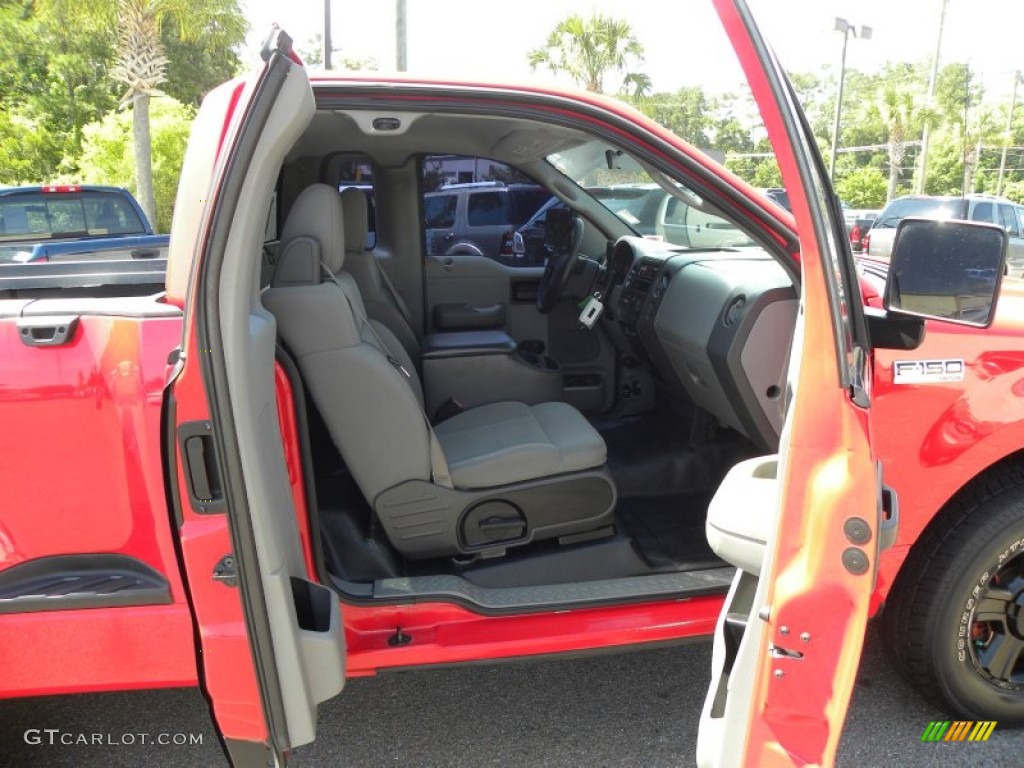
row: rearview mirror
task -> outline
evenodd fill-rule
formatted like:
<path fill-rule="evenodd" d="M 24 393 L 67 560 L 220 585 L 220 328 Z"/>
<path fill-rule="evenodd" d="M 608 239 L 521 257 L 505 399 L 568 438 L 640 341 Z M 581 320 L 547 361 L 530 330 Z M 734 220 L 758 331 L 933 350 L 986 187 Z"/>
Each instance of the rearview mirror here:
<path fill-rule="evenodd" d="M 977 327 L 987 327 L 993 319 L 996 301 L 1004 270 L 1008 238 L 1005 230 L 994 225 L 962 221 L 947 221 L 907 218 L 900 222 L 895 237 L 885 295 L 885 309 L 896 313 L 935 319 Z"/>

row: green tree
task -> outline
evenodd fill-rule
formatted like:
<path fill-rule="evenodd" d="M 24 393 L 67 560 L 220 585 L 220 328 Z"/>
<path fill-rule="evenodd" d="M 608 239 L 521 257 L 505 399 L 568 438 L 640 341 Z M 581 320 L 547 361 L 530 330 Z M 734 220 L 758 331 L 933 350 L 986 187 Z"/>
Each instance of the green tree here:
<path fill-rule="evenodd" d="M 1005 184 L 1003 192 L 1006 197 L 1018 203 L 1024 204 L 1024 181 L 1013 181 Z"/>
<path fill-rule="evenodd" d="M 527 55 L 532 70 L 544 65 L 554 73 L 565 72 L 579 85 L 592 92 L 603 93 L 605 77 L 610 73 L 622 74 L 622 90 L 631 89 L 636 96 L 650 91 L 651 83 L 649 76 L 630 68 L 644 63 L 644 48 L 634 34 L 629 22 L 594 12 L 588 19 L 576 14 L 569 15 L 558 23 L 549 35 L 544 45 L 533 49 Z"/>
<path fill-rule="evenodd" d="M 920 134 L 926 114 L 925 110 L 920 104 L 914 90 L 907 88 L 902 88 L 890 83 L 884 89 L 877 100 L 872 106 L 872 115 L 880 120 L 885 130 L 888 156 L 889 176 L 886 201 L 891 200 L 896 196 L 899 182 L 904 169 L 903 164 L 906 157 L 908 142 Z"/>
<path fill-rule="evenodd" d="M 755 167 L 751 181 L 754 186 L 764 188 L 783 187 L 781 172 L 774 157 L 767 157 L 760 160 Z"/>
<path fill-rule="evenodd" d="M 51 179 L 65 158 L 77 156 L 80 148 L 82 127 L 111 109 L 115 102 L 106 79 L 114 39 L 108 28 L 85 20 L 79 24 L 70 24 L 67 6 L 55 8 L 52 14 L 40 14 L 29 0 L 14 2 L 0 2 L 0 74 L 0 102 L 3 116 L 0 121 L 0 179 L 5 183 L 37 183 Z"/>
<path fill-rule="evenodd" d="M 963 125 L 966 114 L 979 105 L 982 95 L 981 87 L 967 64 L 954 62 L 946 65 L 940 70 L 936 83 L 935 108 L 938 116 L 945 125 Z"/>
<path fill-rule="evenodd" d="M 136 186 L 136 193 L 143 208 L 151 218 L 155 218 L 156 203 L 154 193 L 150 112 L 151 97 L 162 95 L 158 87 L 166 82 L 170 60 L 163 42 L 163 33 L 169 24 L 174 24 L 181 40 L 193 41 L 204 35 L 208 46 L 229 45 L 243 36 L 247 26 L 235 0 L 119 0 L 115 3 L 110 0 L 36 0 L 41 15 L 47 18 L 63 16 L 67 24 L 105 24 L 117 30 L 115 62 L 109 73 L 110 78 L 126 87 L 120 104 L 132 104 L 132 125 Z"/>
<path fill-rule="evenodd" d="M 176 19 L 172 17 L 166 20 L 163 26 L 161 37 L 168 61 L 166 81 L 161 88 L 166 94 L 183 103 L 198 108 L 204 96 L 216 86 L 240 74 L 242 63 L 237 52 L 244 43 L 245 29 L 243 24 L 233 25 L 230 29 L 202 28 L 183 36 Z"/>
<path fill-rule="evenodd" d="M 701 86 L 681 87 L 676 93 L 658 93 L 631 99 L 635 106 L 649 117 L 691 144 L 698 147 L 707 147 L 711 145 L 708 135 L 710 104 Z"/>
<path fill-rule="evenodd" d="M 837 192 L 840 198 L 854 208 L 881 208 L 886 202 L 888 184 L 886 176 L 880 169 L 869 167 L 856 168 L 845 175 L 836 185 Z"/>
<path fill-rule="evenodd" d="M 155 183 L 156 215 L 152 220 L 157 231 L 165 232 L 169 231 L 180 172 L 192 121 L 196 112 L 193 108 L 168 97 L 153 101 L 151 115 L 152 159 Z M 133 191 L 137 190 L 136 172 L 131 134 L 132 115 L 124 111 L 113 111 L 100 120 L 85 127 L 83 151 L 79 163 L 79 176 L 84 183 L 108 184 L 127 187 Z"/>

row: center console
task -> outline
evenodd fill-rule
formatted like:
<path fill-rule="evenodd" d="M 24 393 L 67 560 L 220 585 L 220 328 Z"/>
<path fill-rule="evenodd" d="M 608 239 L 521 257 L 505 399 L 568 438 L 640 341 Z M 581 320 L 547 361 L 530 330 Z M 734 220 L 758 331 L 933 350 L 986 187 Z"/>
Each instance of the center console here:
<path fill-rule="evenodd" d="M 532 350 L 520 348 L 510 336 L 502 331 L 489 330 L 431 334 L 423 339 L 421 359 L 426 411 L 432 418 L 444 403 L 451 399 L 468 408 L 488 403 L 510 400 L 533 404 L 562 399 L 562 372 L 557 362 L 545 355 Z"/>

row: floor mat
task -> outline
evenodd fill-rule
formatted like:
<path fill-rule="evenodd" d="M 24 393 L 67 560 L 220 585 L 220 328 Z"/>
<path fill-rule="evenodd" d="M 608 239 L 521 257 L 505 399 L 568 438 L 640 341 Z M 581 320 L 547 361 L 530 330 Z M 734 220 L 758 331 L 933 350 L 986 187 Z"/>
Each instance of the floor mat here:
<path fill-rule="evenodd" d="M 597 427 L 605 441 L 608 452 L 608 466 L 616 483 L 620 500 L 641 497 L 693 496 L 713 493 L 729 469 L 736 463 L 758 453 L 747 439 L 729 430 L 721 430 L 715 439 L 692 445 L 688 425 L 673 419 L 649 417 L 611 424 L 598 423 Z"/>
<path fill-rule="evenodd" d="M 705 535 L 706 512 L 710 499 L 710 495 L 675 495 L 669 496 L 634 498 L 619 501 L 616 511 L 617 521 L 633 539 L 636 548 L 653 569 L 662 571 L 721 566 L 722 562 L 711 550 Z"/>

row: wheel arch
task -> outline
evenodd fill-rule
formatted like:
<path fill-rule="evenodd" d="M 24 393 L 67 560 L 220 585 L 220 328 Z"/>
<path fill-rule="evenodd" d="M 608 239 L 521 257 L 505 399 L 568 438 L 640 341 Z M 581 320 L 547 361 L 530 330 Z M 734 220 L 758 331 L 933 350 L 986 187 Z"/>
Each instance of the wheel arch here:
<path fill-rule="evenodd" d="M 913 579 L 916 569 L 912 567 L 916 561 L 927 557 L 942 543 L 952 530 L 968 514 L 967 501 L 974 507 L 979 496 L 991 497 L 1007 490 L 1007 485 L 1024 485 L 1024 447 L 1001 457 L 964 482 L 942 505 L 920 532 L 912 544 L 892 550 L 889 557 L 883 556 L 880 565 L 880 577 L 873 604 L 875 616 L 883 610 L 885 601 L 897 590 L 907 589 L 906 582 Z"/>

